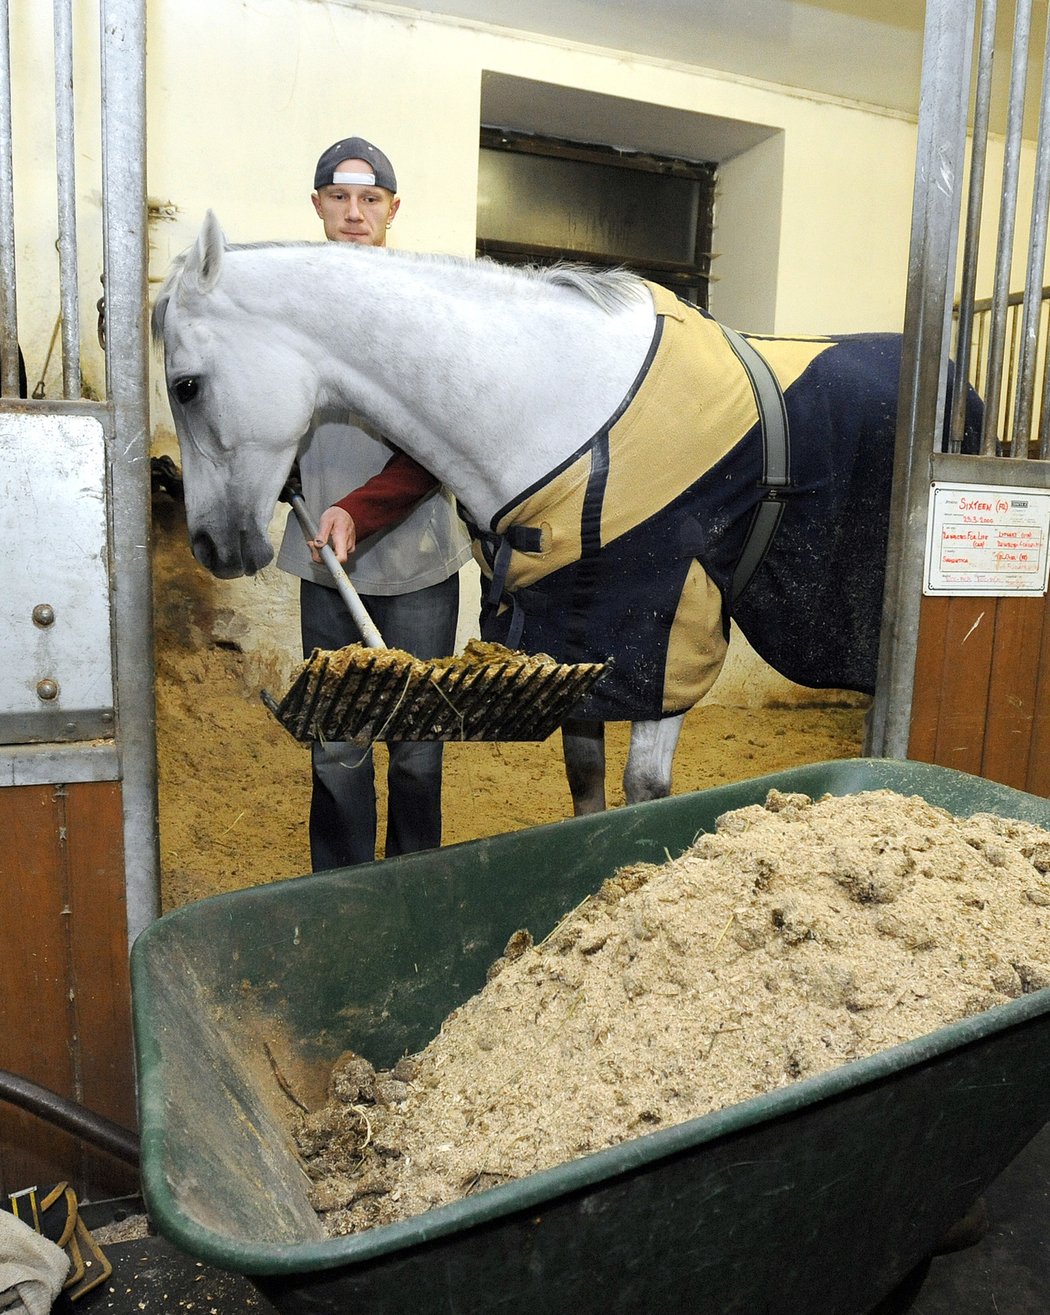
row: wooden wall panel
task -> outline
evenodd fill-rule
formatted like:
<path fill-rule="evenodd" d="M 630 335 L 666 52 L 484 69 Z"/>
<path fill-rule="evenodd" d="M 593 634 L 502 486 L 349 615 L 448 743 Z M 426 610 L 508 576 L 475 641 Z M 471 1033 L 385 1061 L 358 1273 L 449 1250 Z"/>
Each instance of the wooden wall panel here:
<path fill-rule="evenodd" d="M 62 911 L 66 904 L 61 832 L 62 805 L 53 786 L 0 788 L 0 831 L 5 837 L 0 902 L 0 1066 L 66 1094 L 72 1092 L 74 1079 L 67 959 L 69 926 Z M 76 1150 L 65 1136 L 52 1139 L 42 1121 L 0 1105 L 0 1190 L 10 1191 L 60 1176 L 49 1173 L 59 1157 L 67 1163 Z"/>
<path fill-rule="evenodd" d="M 941 705 L 941 679 L 949 614 L 949 599 L 940 597 L 924 599 L 921 608 L 908 753 L 909 758 L 931 763 L 936 761 L 937 734 Z"/>
<path fill-rule="evenodd" d="M 1031 742 L 1029 746 L 1025 790 L 1044 797 L 1050 797 L 1050 598 L 1043 600 L 1044 622 L 1042 632 Z"/>
<path fill-rule="evenodd" d="M 0 788 L 0 826 L 6 839 L 0 872 L 0 1066 L 30 1079 L 128 1127 L 134 1127 L 134 1096 L 120 786 L 115 782 Z M 0 1191 L 69 1179 L 83 1199 L 122 1194 L 137 1188 L 137 1177 L 123 1164 L 58 1130 L 35 1116 L 0 1102 Z"/>
<path fill-rule="evenodd" d="M 134 1079 L 123 838 L 122 794 L 118 782 L 67 787 L 66 821 L 70 842 L 67 853 L 72 911 L 71 972 L 76 992 L 73 1003 L 82 1104 L 125 1127 L 135 1129 L 137 1116 Z M 136 1184 L 125 1169 L 116 1170 L 110 1156 L 86 1151 L 81 1172 L 94 1181 L 115 1188 Z"/>
<path fill-rule="evenodd" d="M 997 599 L 994 631 L 995 639 L 990 668 L 988 712 L 980 774 L 988 779 L 1022 790 L 1027 788 L 1029 750 L 1033 733 L 1045 606 L 1043 598 L 1021 598 Z"/>
<path fill-rule="evenodd" d="M 921 606 L 915 685 L 908 751 L 911 758 L 961 770 L 1050 798 L 1050 598 L 962 598 L 924 597 Z"/>
<path fill-rule="evenodd" d="M 917 661 L 909 757 L 980 775 L 983 755 L 984 733 L 989 697 L 989 679 L 994 640 L 994 600 L 962 598 L 924 598 L 920 612 L 919 655 Z M 922 739 L 915 733 L 921 727 Z"/>

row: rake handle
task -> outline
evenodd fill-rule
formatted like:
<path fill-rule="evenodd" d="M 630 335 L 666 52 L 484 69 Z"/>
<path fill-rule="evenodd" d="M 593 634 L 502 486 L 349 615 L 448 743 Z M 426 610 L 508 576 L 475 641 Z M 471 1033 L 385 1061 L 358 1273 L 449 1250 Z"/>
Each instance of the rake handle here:
<path fill-rule="evenodd" d="M 357 592 L 330 545 L 326 543 L 318 550 L 322 560 L 332 576 L 335 586 L 346 604 L 366 646 L 372 648 L 386 647 L 380 633 L 365 608 Z M 283 496 L 289 503 L 298 520 L 308 545 L 318 537 L 318 527 L 309 512 L 298 488 L 289 483 L 285 487 Z"/>

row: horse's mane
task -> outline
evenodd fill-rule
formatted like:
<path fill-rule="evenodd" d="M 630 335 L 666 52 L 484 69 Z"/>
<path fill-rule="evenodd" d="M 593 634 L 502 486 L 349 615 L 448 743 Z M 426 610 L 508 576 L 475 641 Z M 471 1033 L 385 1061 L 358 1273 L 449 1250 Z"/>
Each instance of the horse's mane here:
<path fill-rule="evenodd" d="M 643 279 L 624 268 L 601 269 L 576 262 L 559 262 L 549 267 L 526 267 L 522 273 L 539 281 L 573 289 L 588 297 L 604 310 L 613 311 L 639 298 L 644 286 Z"/>
<path fill-rule="evenodd" d="M 458 270 L 467 270 L 510 291 L 515 284 L 535 287 L 566 288 L 587 298 L 608 314 L 620 310 L 643 295 L 644 283 L 640 277 L 621 267 L 604 269 L 578 262 L 560 261 L 548 266 L 509 266 L 485 257 L 473 259 L 451 255 L 384 250 L 384 254 L 400 262 L 443 266 Z M 166 305 L 177 284 L 189 254 L 188 249 L 175 257 L 170 271 L 158 295 L 151 318 L 151 331 L 154 342 L 158 342 L 161 336 Z M 271 241 L 228 245 L 229 251 L 308 248 L 314 251 L 344 245 L 336 243 Z"/>

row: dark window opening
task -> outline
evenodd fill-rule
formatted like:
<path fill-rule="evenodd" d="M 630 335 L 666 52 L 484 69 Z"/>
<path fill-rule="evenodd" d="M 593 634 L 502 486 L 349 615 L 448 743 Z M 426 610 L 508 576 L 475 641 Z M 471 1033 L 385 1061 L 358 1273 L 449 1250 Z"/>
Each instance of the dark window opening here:
<path fill-rule="evenodd" d="M 708 305 L 716 166 L 482 127 L 480 139 L 477 253 L 510 264 L 552 264 L 560 260 L 580 261 L 604 267 L 623 266 L 706 309 Z"/>

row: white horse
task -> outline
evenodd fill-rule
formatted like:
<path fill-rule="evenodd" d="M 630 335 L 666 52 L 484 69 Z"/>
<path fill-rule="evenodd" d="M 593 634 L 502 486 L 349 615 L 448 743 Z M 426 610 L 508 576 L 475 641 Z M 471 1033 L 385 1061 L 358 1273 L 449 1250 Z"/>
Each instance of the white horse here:
<path fill-rule="evenodd" d="M 415 256 L 337 243 L 229 246 L 210 212 L 194 246 L 177 260 L 154 310 L 154 337 L 163 337 L 167 384 L 181 450 L 189 534 L 196 559 L 222 579 L 256 572 L 272 559 L 266 526 L 317 408 L 338 406 L 360 414 L 451 489 L 471 522 L 490 533 L 551 480 L 572 504 L 583 453 L 593 481 L 592 443 L 638 387 L 659 335 L 653 289 L 631 275 L 569 268 L 524 272 L 481 261 Z M 629 803 L 670 793 L 672 760 L 685 712 L 712 683 L 724 658 L 728 621 L 726 557 L 739 555 L 748 520 L 761 496 L 755 392 L 721 335 L 703 350 L 717 357 L 719 374 L 695 402 L 696 415 L 713 430 L 706 449 L 673 461 L 669 438 L 643 439 L 643 469 L 618 478 L 613 470 L 598 537 L 612 549 L 630 550 L 648 513 L 618 521 L 620 506 L 651 486 L 677 506 L 680 489 L 710 468 L 699 484 L 707 498 L 729 488 L 738 502 L 731 517 L 716 507 L 672 535 L 687 560 L 704 555 L 692 539 L 706 539 L 721 524 L 712 562 L 676 577 L 689 604 L 665 608 L 668 631 L 681 631 L 691 614 L 706 616 L 693 672 L 677 639 L 668 646 L 665 665 L 683 669 L 690 692 L 676 707 L 673 696 L 625 709 L 632 728 L 623 788 Z M 562 732 L 566 767 L 576 813 L 605 807 L 604 722 L 585 709 L 587 719 L 568 723 Z M 859 591 L 830 562 L 817 592 L 798 597 L 774 629 L 792 646 L 823 648 L 829 634 L 849 629 L 846 619 L 816 617 L 816 641 L 795 634 L 821 609 Z M 884 538 L 893 416 L 879 420 L 879 451 L 870 470 L 857 463 L 853 478 L 882 519 L 866 532 Z M 515 562 L 520 585 L 543 576 L 550 527 L 541 511 L 532 544 L 518 545 L 504 598 L 514 600 Z M 858 677 L 834 662 L 815 663 L 816 680 L 771 656 L 784 673 L 822 687 L 866 687 L 876 654 L 862 651 Z M 864 533 L 854 504 L 798 526 L 794 554 L 815 553 L 814 534 Z M 831 338 L 783 347 L 786 375 L 810 374 Z M 623 668 L 645 672 L 649 626 L 619 620 L 619 629 L 635 629 Z M 561 619 L 548 615 L 541 648 L 562 660 L 604 660 L 605 652 L 555 652 Z M 875 602 L 851 648 L 871 650 L 881 603 L 881 564 L 875 563 Z M 729 462 L 737 451 L 749 453 L 746 474 L 731 479 Z M 840 478 L 803 472 L 803 484 L 822 487 Z M 613 562 L 609 584 L 615 599 L 625 559 Z M 674 480 L 666 471 L 684 460 L 697 470 Z M 653 549 L 645 549 L 655 588 L 660 569 Z M 558 530 L 553 556 L 571 575 L 573 557 L 558 558 Z M 892 366 L 900 342 L 885 334 Z M 895 397 L 895 375 L 879 394 Z M 873 491 L 871 470 L 886 471 Z"/>

